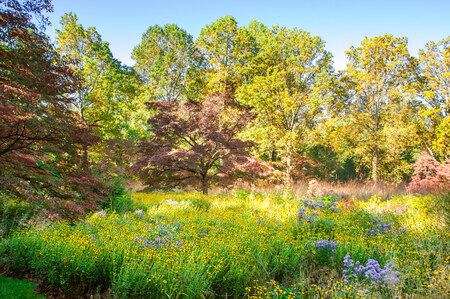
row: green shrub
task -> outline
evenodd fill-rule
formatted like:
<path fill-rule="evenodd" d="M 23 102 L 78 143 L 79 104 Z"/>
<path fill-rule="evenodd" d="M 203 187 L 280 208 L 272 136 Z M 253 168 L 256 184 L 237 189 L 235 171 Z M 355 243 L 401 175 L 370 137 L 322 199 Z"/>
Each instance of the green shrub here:
<path fill-rule="evenodd" d="M 235 193 L 235 197 L 239 199 L 246 199 L 251 195 L 251 191 L 241 188 L 237 188 L 239 189 L 236 189 Z"/>
<path fill-rule="evenodd" d="M 28 202 L 20 199 L 12 198 L 5 195 L 0 196 L 0 239 L 8 236 L 10 232 L 14 230 L 25 223 L 38 213 L 37 212 L 36 208 Z"/>
<path fill-rule="evenodd" d="M 115 211 L 119 213 L 125 213 L 123 212 L 133 211 L 136 207 L 133 200 L 132 201 L 131 195 L 122 185 L 121 180 L 116 180 L 110 190 L 109 197 L 108 201 L 107 201 L 101 205 L 103 209 L 108 209 L 112 211 Z"/>
<path fill-rule="evenodd" d="M 432 199 L 431 209 L 436 216 L 440 216 L 443 220 L 447 226 L 450 226 L 450 190 L 449 192 L 440 194 L 441 195 L 434 195 Z"/>
<path fill-rule="evenodd" d="M 206 199 L 200 198 L 193 198 L 191 201 L 192 204 L 195 209 L 199 210 L 208 211 L 212 205 L 211 202 L 207 201 Z"/>

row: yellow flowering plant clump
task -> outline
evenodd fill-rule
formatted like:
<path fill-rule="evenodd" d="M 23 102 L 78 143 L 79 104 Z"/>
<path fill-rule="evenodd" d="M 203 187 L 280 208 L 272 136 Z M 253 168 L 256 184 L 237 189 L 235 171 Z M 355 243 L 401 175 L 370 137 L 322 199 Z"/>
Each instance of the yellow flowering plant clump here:
<path fill-rule="evenodd" d="M 60 288 L 69 292 L 81 286 L 89 290 L 107 291 L 119 298 L 140 297 L 163 298 L 195 298 L 224 296 L 256 298 L 310 298 L 329 297 L 333 298 L 367 296 L 379 297 L 408 296 L 428 297 L 442 295 L 449 291 L 447 280 L 449 271 L 448 254 L 449 232 L 437 224 L 426 231 L 417 229 L 411 222 L 417 215 L 418 208 L 412 204 L 399 213 L 396 205 L 408 205 L 412 199 L 397 198 L 388 203 L 374 197 L 367 202 L 356 201 L 353 209 L 344 209 L 329 197 L 303 202 L 297 198 L 270 193 L 240 193 L 237 196 L 225 195 L 209 196 L 195 193 L 159 194 L 135 193 L 132 197 L 136 208 L 133 212 L 119 213 L 101 209 L 75 224 L 56 222 L 44 228 L 28 227 L 0 243 L 3 267 L 11 271 L 33 272 L 37 276 L 46 277 L 50 287 Z M 426 223 L 438 221 L 436 217 L 428 217 Z"/>

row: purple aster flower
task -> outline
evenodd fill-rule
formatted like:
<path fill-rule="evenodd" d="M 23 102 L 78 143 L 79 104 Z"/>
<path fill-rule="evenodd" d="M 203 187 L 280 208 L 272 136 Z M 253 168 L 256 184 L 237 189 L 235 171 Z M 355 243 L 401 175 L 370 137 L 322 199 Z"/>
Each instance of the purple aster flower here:
<path fill-rule="evenodd" d="M 313 243 L 311 244 L 314 245 L 318 251 L 322 251 L 325 252 L 330 251 L 334 254 L 336 250 L 337 249 L 335 249 L 338 244 L 335 242 L 324 239 Z"/>
<path fill-rule="evenodd" d="M 344 257 L 344 266 L 343 275 L 345 282 L 351 277 L 362 279 L 368 279 L 372 285 L 385 285 L 390 287 L 398 283 L 399 281 L 398 277 L 399 273 L 398 271 L 393 271 L 394 263 L 387 263 L 383 269 L 377 260 L 371 259 L 368 260 L 365 266 L 361 265 L 358 260 L 355 264 L 348 254 Z M 353 274 L 348 274 L 353 272 Z"/>

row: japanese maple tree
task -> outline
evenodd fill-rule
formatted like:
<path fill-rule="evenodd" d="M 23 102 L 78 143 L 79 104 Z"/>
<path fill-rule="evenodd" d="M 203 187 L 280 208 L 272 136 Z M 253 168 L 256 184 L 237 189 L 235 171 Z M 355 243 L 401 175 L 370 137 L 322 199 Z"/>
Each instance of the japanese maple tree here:
<path fill-rule="evenodd" d="M 218 183 L 224 184 L 231 183 L 236 176 L 243 175 L 256 175 L 265 170 L 264 165 L 249 155 L 247 150 L 253 143 L 241 140 L 237 136 L 254 117 L 249 111 L 240 112 L 235 108 L 226 107 L 226 96 L 220 92 L 209 96 L 202 102 L 187 101 L 183 104 L 165 101 L 154 102 L 148 103 L 149 108 L 157 111 L 156 115 L 148 120 L 154 135 L 148 140 L 141 142 L 139 149 L 141 157 L 135 164 L 135 168 L 140 170 L 141 175 L 149 186 L 160 188 L 180 186 L 200 186 L 203 193 L 207 194 L 211 184 Z M 226 113 L 227 109 L 234 109 L 232 113 Z"/>
<path fill-rule="evenodd" d="M 54 50 L 46 35 L 42 31 L 46 23 L 43 13 L 53 11 L 49 0 L 20 1 L 8 0 L 0 4 L 0 161 L 0 189 L 2 193 L 32 201 L 50 216 L 66 218 L 84 214 L 88 210 L 97 208 L 97 202 L 104 199 L 102 184 L 93 178 L 88 171 L 80 168 L 79 149 L 85 144 L 94 144 L 98 140 L 91 135 L 91 128 L 83 123 L 70 109 L 72 100 L 68 95 L 72 94 L 77 81 L 64 60 Z M 41 20 L 41 27 L 35 26 L 33 19 Z"/>
<path fill-rule="evenodd" d="M 426 194 L 427 193 L 448 193 L 450 189 L 450 159 L 446 159 L 444 163 L 439 162 L 426 151 L 422 151 L 414 165 L 414 172 L 410 183 L 406 189 L 410 192 L 414 192 Z"/>

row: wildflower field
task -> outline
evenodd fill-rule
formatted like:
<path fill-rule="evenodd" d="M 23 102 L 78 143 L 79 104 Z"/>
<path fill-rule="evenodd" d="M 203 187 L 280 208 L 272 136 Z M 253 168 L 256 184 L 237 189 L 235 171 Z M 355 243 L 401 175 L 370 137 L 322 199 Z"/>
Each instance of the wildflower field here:
<path fill-rule="evenodd" d="M 449 254 L 450 235 L 444 215 L 435 204 L 437 198 L 421 196 L 398 197 L 383 202 L 375 196 L 368 201 L 341 200 L 332 195 L 305 201 L 288 194 L 261 194 L 242 191 L 231 195 L 209 196 L 192 193 L 170 194 L 133 193 L 134 211 L 123 213 L 101 210 L 75 224 L 62 221 L 43 227 L 25 227 L 0 244 L 1 267 L 12 273 L 30 273 L 42 279 L 50 288 L 63 290 L 67 294 L 93 294 L 113 298 L 345 298 L 363 297 L 390 298 L 394 296 L 424 298 L 443 298 L 449 296 L 450 259 Z"/>

